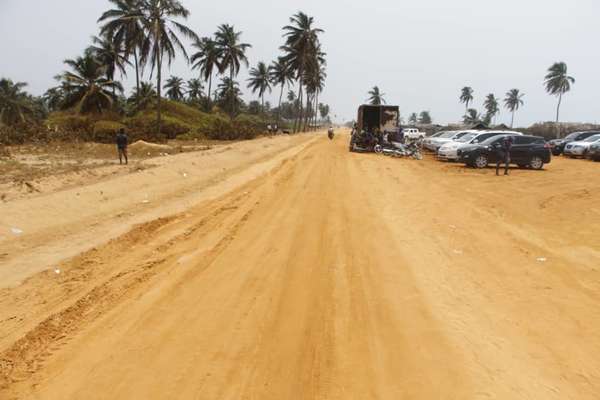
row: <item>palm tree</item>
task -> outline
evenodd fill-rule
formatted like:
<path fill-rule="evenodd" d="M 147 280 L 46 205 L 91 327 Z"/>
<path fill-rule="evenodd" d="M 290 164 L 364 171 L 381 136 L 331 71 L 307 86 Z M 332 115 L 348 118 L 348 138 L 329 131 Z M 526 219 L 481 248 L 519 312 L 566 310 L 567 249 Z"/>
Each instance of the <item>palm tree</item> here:
<path fill-rule="evenodd" d="M 92 36 L 92 44 L 88 49 L 98 61 L 106 67 L 106 76 L 108 80 L 113 81 L 115 80 L 115 74 L 118 70 L 122 75 L 126 75 L 125 65 L 130 64 L 125 55 L 125 51 L 121 43 L 117 42 L 108 32 L 102 37 Z"/>
<path fill-rule="evenodd" d="M 26 121 L 28 117 L 34 115 L 34 108 L 32 102 L 27 93 L 22 90 L 28 85 L 23 82 L 14 83 L 12 80 L 3 78 L 4 79 L 0 79 L 0 124 L 13 125 L 13 124 Z"/>
<path fill-rule="evenodd" d="M 73 70 L 71 71 L 65 71 L 60 77 L 67 95 L 63 104 L 64 107 L 75 107 L 77 112 L 82 113 L 94 111 L 102 112 L 112 107 L 116 98 L 115 91 L 123 92 L 121 84 L 106 78 L 106 71 L 107 67 L 101 63 L 87 50 L 84 55 L 74 59 L 68 59 L 63 62 Z"/>
<path fill-rule="evenodd" d="M 473 89 L 470 87 L 463 87 L 460 98 L 460 103 L 465 103 L 466 107 L 466 110 L 468 110 L 469 103 L 473 101 Z"/>
<path fill-rule="evenodd" d="M 386 102 L 384 98 L 385 94 L 380 92 L 380 90 L 378 86 L 374 86 L 368 93 L 369 97 L 368 100 L 371 105 L 379 105 L 386 104 Z"/>
<path fill-rule="evenodd" d="M 165 55 L 169 66 L 176 55 L 177 49 L 189 61 L 184 45 L 178 37 L 177 33 L 192 40 L 198 40 L 198 36 L 190 29 L 176 20 L 177 18 L 188 19 L 190 12 L 177 0 L 141 0 L 141 10 L 143 14 L 143 26 L 146 33 L 141 46 L 142 64 L 151 63 L 153 72 L 157 71 L 157 133 L 161 132 L 161 102 L 162 68 Z"/>
<path fill-rule="evenodd" d="M 410 114 L 408 121 L 409 123 L 414 125 L 417 124 L 418 120 L 418 116 L 416 112 L 415 114 L 414 112 Z"/>
<path fill-rule="evenodd" d="M 556 115 L 556 122 L 558 127 L 560 108 L 563 94 L 567 93 L 571 88 L 571 84 L 575 84 L 575 79 L 568 75 L 566 62 L 556 62 L 548 69 L 548 73 L 545 77 L 545 82 L 546 90 L 549 94 L 558 96 L 558 101 Z"/>
<path fill-rule="evenodd" d="M 233 111 L 231 111 L 241 104 L 241 93 L 238 82 L 227 77 L 223 77 L 220 84 L 218 85 L 217 90 L 218 96 L 220 100 L 220 106 L 227 107 L 231 107 L 230 114 L 233 115 Z"/>
<path fill-rule="evenodd" d="M 304 81 L 306 82 L 307 100 L 310 100 L 310 103 L 314 104 L 314 109 L 306 107 L 310 110 L 309 114 L 313 114 L 316 119 L 318 112 L 318 95 L 323 91 L 327 74 L 326 75 L 324 56 L 320 51 L 317 51 L 310 60 L 307 66 Z M 305 123 L 305 130 L 306 128 L 306 122 Z"/>
<path fill-rule="evenodd" d="M 478 123 L 481 122 L 482 118 L 481 119 L 481 114 L 476 111 L 478 110 L 472 109 L 468 109 L 466 113 L 463 117 L 463 120 L 464 124 L 469 125 L 473 125 Z"/>
<path fill-rule="evenodd" d="M 59 85 L 58 87 L 53 87 L 47 90 L 42 97 L 45 104 L 49 111 L 55 111 L 60 109 L 65 98 L 65 93 Z"/>
<path fill-rule="evenodd" d="M 136 79 L 136 89 L 140 91 L 140 76 L 139 51 L 144 40 L 145 34 L 143 26 L 144 15 L 141 8 L 141 0 L 109 0 L 116 8 L 107 11 L 99 18 L 98 22 L 103 24 L 101 30 L 101 35 L 107 35 L 112 38 L 116 47 L 125 49 L 125 57 L 128 58 L 133 53 L 135 65 Z"/>
<path fill-rule="evenodd" d="M 156 99 L 157 94 L 155 89 L 151 82 L 141 82 L 139 90 L 136 88 L 131 96 L 129 97 L 128 102 L 134 105 L 133 113 L 146 108 L 153 103 Z"/>
<path fill-rule="evenodd" d="M 175 76 L 171 76 L 166 82 L 164 86 L 165 91 L 165 95 L 171 100 L 177 101 L 181 101 L 184 97 L 184 83 L 183 79 Z"/>
<path fill-rule="evenodd" d="M 519 89 L 512 89 L 506 93 L 506 97 L 504 101 L 506 108 L 512 113 L 511 122 L 511 128 L 513 127 L 514 121 L 514 117 L 515 111 L 519 109 L 525 102 L 521 98 L 525 95 L 520 93 Z"/>
<path fill-rule="evenodd" d="M 229 78 L 232 83 L 240 70 L 242 62 L 248 68 L 248 60 L 246 54 L 246 50 L 252 46 L 249 43 L 240 43 L 242 32 L 236 32 L 233 26 L 226 24 L 222 24 L 218 29 L 215 35 L 217 46 L 217 53 L 219 61 L 219 69 L 222 74 L 229 69 Z M 234 98 L 232 96 L 231 101 L 232 116 L 235 112 Z"/>
<path fill-rule="evenodd" d="M 419 115 L 419 120 L 418 120 L 420 124 L 427 125 L 432 123 L 432 119 L 429 111 L 422 111 Z"/>
<path fill-rule="evenodd" d="M 192 69 L 199 69 L 202 77 L 209 83 L 208 94 L 208 103 L 210 108 L 211 95 L 212 93 L 212 78 L 214 70 L 219 68 L 219 54 L 216 41 L 211 38 L 206 37 L 194 42 L 192 46 L 199 50 L 191 56 L 190 60 L 192 63 Z"/>
<path fill-rule="evenodd" d="M 280 48 L 284 53 L 283 60 L 288 63 L 294 72 L 299 84 L 299 119 L 295 122 L 294 131 L 296 131 L 303 118 L 302 113 L 303 90 L 305 71 L 311 58 L 315 58 L 315 54 L 319 52 L 319 41 L 318 34 L 325 32 L 321 29 L 312 27 L 315 19 L 302 12 L 298 12 L 290 18 L 290 24 L 283 28 L 286 41 L 284 45 Z"/>
<path fill-rule="evenodd" d="M 269 69 L 265 63 L 261 61 L 257 65 L 257 67 L 251 69 L 249 73 L 250 77 L 248 80 L 248 85 L 247 87 L 251 89 L 253 93 L 258 92 L 259 96 L 261 99 L 261 106 L 263 114 L 264 112 L 264 95 L 266 91 L 271 92 L 271 84 L 269 72 Z"/>
<path fill-rule="evenodd" d="M 292 83 L 294 77 L 293 72 L 288 63 L 280 57 L 277 61 L 272 62 L 271 66 L 269 68 L 269 72 L 271 83 L 275 86 L 281 86 L 281 89 L 279 98 L 277 118 L 277 125 L 280 121 L 281 111 L 281 106 L 284 88 L 286 84 L 289 85 Z M 294 101 L 293 97 L 290 101 Z M 290 91 L 290 93 L 294 93 Z M 289 92 L 288 97 L 289 99 Z"/>
<path fill-rule="evenodd" d="M 484 102 L 484 107 L 486 111 L 486 118 L 488 121 L 492 121 L 492 120 L 499 112 L 499 105 L 497 100 L 494 94 L 491 93 L 486 96 L 486 98 Z"/>
<path fill-rule="evenodd" d="M 296 95 L 294 91 L 293 90 L 289 90 L 286 97 L 288 101 L 288 102 L 293 103 L 296 99 Z"/>
<path fill-rule="evenodd" d="M 202 98 L 203 94 L 203 90 L 204 88 L 201 80 L 199 79 L 190 79 L 187 83 L 187 94 L 189 99 L 193 101 L 198 101 Z"/>

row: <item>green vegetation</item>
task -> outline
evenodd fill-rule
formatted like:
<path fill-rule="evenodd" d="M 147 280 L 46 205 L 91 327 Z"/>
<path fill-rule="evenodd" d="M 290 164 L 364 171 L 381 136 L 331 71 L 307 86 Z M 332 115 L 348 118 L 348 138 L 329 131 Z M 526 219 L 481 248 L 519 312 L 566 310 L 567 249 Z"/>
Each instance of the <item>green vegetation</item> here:
<path fill-rule="evenodd" d="M 473 101 L 474 99 L 473 95 L 474 91 L 471 87 L 463 87 L 461 91 L 461 94 L 459 98 L 461 103 L 465 103 L 465 108 L 468 114 L 469 104 L 469 103 Z"/>
<path fill-rule="evenodd" d="M 386 103 L 385 99 L 384 98 L 385 94 L 381 92 L 378 86 L 374 86 L 368 93 L 369 97 L 368 100 L 370 105 L 381 105 Z"/>
<path fill-rule="evenodd" d="M 557 62 L 550 67 L 544 81 L 547 92 L 558 97 L 558 102 L 556 112 L 556 122 L 558 125 L 559 119 L 560 108 L 563 95 L 571 90 L 571 85 L 575 83 L 575 79 L 568 75 L 567 66 L 565 62 Z"/>
<path fill-rule="evenodd" d="M 283 28 L 284 43 L 280 49 L 282 53 L 270 64 L 261 61 L 249 71 L 248 86 L 258 99 L 245 104 L 237 77 L 243 67 L 248 68 L 247 50 L 252 46 L 242 41 L 242 32 L 227 24 L 220 25 L 212 37 L 199 38 L 193 30 L 183 24 L 190 14 L 180 0 L 109 0 L 111 7 L 98 18 L 99 33 L 81 56 L 65 60 L 66 70 L 55 77 L 58 83 L 39 98 L 24 92 L 25 83 L 14 83 L 7 79 L 0 80 L 0 125 L 25 132 L 37 131 L 39 137 L 48 137 L 104 141 L 121 127 L 126 127 L 134 137 L 159 140 L 178 136 L 235 139 L 254 137 L 276 121 L 279 127 L 288 128 L 292 123 L 295 131 L 307 130 L 310 123 L 316 125 L 318 118 L 328 119 L 330 107 L 318 101 L 325 84 L 325 55 L 321 50 L 319 35 L 324 31 L 314 26 L 314 19 L 301 12 L 291 16 L 289 25 Z M 179 55 L 190 63 L 190 71 L 198 71 L 200 75 L 186 80 L 173 75 L 163 83 L 163 73 Z M 131 67 L 135 72 L 135 86 L 127 96 L 120 81 Z M 278 106 L 273 109 L 264 96 L 275 86 L 280 89 Z M 283 91 L 298 82 L 299 96 L 288 96 L 288 101 L 283 101 Z M 189 40 L 193 49 L 189 58 L 184 40 Z M 213 83 L 214 76 L 220 79 L 215 91 Z M 205 81 L 209 91 L 203 92 Z M 144 75 L 153 82 L 144 81 Z"/>
<path fill-rule="evenodd" d="M 514 118 L 515 112 L 525 103 L 521 98 L 525 95 L 520 93 L 519 89 L 512 89 L 506 93 L 506 97 L 504 101 L 506 107 L 511 113 L 511 129 L 514 124 Z"/>

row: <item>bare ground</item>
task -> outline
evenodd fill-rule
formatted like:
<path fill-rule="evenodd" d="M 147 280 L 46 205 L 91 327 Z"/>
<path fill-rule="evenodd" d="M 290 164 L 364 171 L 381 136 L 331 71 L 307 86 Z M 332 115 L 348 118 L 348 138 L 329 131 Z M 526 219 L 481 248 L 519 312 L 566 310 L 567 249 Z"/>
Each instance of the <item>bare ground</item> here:
<path fill-rule="evenodd" d="M 597 399 L 600 395 L 600 213 L 600 163 L 558 158 L 543 171 L 513 170 L 511 177 L 495 177 L 492 170 L 479 171 L 427 159 L 422 162 L 347 153 L 347 136 L 337 136 L 333 144 L 320 135 L 304 135 L 240 143 L 227 148 L 160 158 L 161 163 L 151 168 L 52 193 L 36 194 L 0 205 L 0 283 L 0 398 L 81 399 L 177 398 L 186 399 L 487 399 Z M 18 225 L 23 232 L 16 234 L 9 229 Z"/>

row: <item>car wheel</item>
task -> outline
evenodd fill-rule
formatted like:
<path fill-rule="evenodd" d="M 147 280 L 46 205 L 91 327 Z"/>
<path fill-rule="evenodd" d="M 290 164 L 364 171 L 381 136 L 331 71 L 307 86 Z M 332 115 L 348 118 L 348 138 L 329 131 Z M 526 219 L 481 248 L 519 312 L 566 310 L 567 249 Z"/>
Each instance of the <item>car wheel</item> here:
<path fill-rule="evenodd" d="M 552 148 L 552 153 L 554 156 L 558 156 L 561 155 L 562 151 L 558 148 L 554 148 L 553 150 Z"/>
<path fill-rule="evenodd" d="M 540 157 L 536 156 L 534 156 L 530 161 L 530 163 L 529 164 L 532 169 L 538 170 L 542 169 L 544 164 L 542 159 Z"/>
<path fill-rule="evenodd" d="M 477 156 L 474 161 L 474 167 L 481 169 L 487 167 L 489 162 L 488 161 L 488 157 L 482 154 L 481 154 Z"/>

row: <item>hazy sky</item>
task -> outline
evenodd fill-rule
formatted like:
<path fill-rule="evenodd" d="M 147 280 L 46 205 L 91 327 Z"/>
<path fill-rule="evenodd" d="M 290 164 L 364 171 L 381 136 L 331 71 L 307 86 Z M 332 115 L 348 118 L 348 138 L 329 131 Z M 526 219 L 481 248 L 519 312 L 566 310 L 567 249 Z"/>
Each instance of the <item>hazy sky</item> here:
<path fill-rule="evenodd" d="M 600 122 L 600 53 L 598 46 L 600 35 L 600 0 L 415 0 L 343 1 L 305 0 L 301 2 L 289 0 L 217 1 L 181 0 L 192 12 L 187 24 L 201 36 L 210 35 L 220 23 L 230 23 L 243 32 L 243 40 L 254 45 L 248 55 L 252 65 L 261 60 L 269 62 L 275 58 L 282 42 L 281 27 L 287 23 L 289 16 L 300 9 L 315 17 L 317 25 L 326 31 L 322 39 L 328 62 L 328 84 L 321 100 L 331 105 L 332 111 L 341 120 L 353 119 L 358 105 L 366 100 L 368 90 L 376 84 L 381 88 L 388 103 L 400 105 L 404 118 L 413 111 L 430 110 L 435 122 L 442 123 L 458 121 L 464 113 L 464 106 L 458 102 L 461 87 L 468 85 L 475 89 L 475 107 L 481 109 L 485 95 L 493 93 L 502 98 L 510 88 L 519 88 L 524 94 L 525 107 L 517 113 L 516 125 L 525 125 L 554 118 L 556 99 L 544 93 L 543 78 L 547 69 L 554 61 L 565 61 L 577 82 L 562 104 L 561 120 Z M 104 0 L 0 0 L 0 76 L 28 82 L 31 93 L 40 94 L 55 84 L 52 77 L 63 70 L 63 59 L 78 56 L 97 32 L 96 19 L 110 4 Z M 181 58 L 174 63 L 169 73 L 188 78 L 195 75 Z M 509 113 L 503 109 L 498 122 L 510 121 Z M 253 98 L 244 82 L 244 98 Z M 269 99 L 275 104 L 279 91 L 274 91 Z M 244 70 L 238 79 L 245 81 L 248 73 Z"/>

